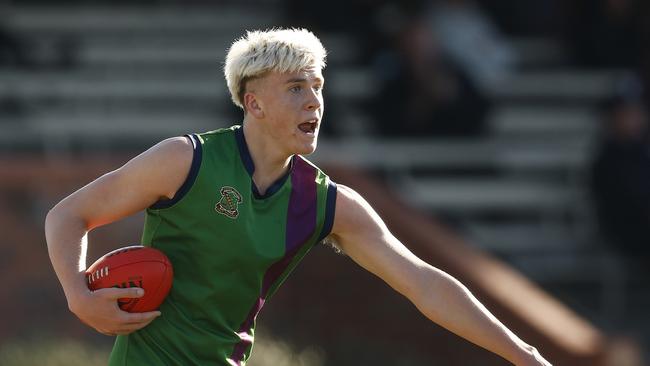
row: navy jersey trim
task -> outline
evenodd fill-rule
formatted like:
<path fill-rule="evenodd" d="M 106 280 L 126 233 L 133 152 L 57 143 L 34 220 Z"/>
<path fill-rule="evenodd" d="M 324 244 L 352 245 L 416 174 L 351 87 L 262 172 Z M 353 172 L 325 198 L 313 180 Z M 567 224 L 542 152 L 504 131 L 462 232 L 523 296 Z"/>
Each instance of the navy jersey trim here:
<path fill-rule="evenodd" d="M 182 199 L 189 191 L 193 185 L 198 175 L 202 160 L 202 146 L 197 134 L 189 134 L 184 136 L 189 138 L 193 146 L 193 156 L 191 166 L 187 177 L 179 189 L 175 194 L 173 198 L 166 200 L 161 200 L 149 207 L 152 209 L 163 209 L 171 207 Z"/>
<path fill-rule="evenodd" d="M 328 179 L 328 186 L 327 191 L 326 206 L 325 217 L 323 227 L 317 242 L 319 242 L 330 234 L 333 227 L 335 213 L 337 192 L 337 187 L 336 183 Z"/>
<path fill-rule="evenodd" d="M 255 199 L 264 199 L 268 198 L 281 189 L 293 170 L 295 156 L 293 156 L 290 162 L 290 166 L 286 174 L 281 177 L 277 180 L 266 190 L 265 194 L 260 194 L 258 189 L 253 180 L 253 175 L 255 171 L 255 166 L 249 151 L 243 130 L 243 126 L 235 129 L 235 137 L 242 162 L 251 179 L 251 189 Z"/>
<path fill-rule="evenodd" d="M 295 155 L 291 157 L 290 166 L 286 174 L 280 178 L 273 183 L 266 191 L 264 195 L 260 194 L 254 182 L 252 184 L 253 193 L 255 198 L 260 199 L 264 199 L 269 197 L 281 189 L 281 188 L 285 183 L 291 174 L 293 170 Z"/>

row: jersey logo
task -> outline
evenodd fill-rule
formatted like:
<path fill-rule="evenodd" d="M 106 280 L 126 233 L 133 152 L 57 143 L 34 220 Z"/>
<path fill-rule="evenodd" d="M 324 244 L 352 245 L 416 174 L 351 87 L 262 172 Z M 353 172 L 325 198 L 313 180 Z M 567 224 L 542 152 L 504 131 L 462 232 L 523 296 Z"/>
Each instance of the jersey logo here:
<path fill-rule="evenodd" d="M 225 186 L 220 189 L 221 198 L 219 202 L 215 205 L 215 210 L 220 213 L 230 218 L 235 219 L 239 216 L 238 206 L 242 201 L 242 197 L 240 193 L 234 188 L 229 186 Z"/>

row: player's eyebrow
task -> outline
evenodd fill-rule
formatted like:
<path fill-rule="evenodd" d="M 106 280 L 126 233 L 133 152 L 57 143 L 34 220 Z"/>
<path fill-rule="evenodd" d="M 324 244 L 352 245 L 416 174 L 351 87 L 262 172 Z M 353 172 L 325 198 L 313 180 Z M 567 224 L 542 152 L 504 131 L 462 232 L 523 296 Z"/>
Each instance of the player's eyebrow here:
<path fill-rule="evenodd" d="M 307 78 L 297 77 L 296 78 L 292 78 L 288 79 L 285 83 L 287 84 L 294 83 L 298 83 L 307 82 Z M 321 77 L 318 77 L 314 78 L 314 81 L 318 82 L 323 83 L 323 79 L 319 78 Z"/>

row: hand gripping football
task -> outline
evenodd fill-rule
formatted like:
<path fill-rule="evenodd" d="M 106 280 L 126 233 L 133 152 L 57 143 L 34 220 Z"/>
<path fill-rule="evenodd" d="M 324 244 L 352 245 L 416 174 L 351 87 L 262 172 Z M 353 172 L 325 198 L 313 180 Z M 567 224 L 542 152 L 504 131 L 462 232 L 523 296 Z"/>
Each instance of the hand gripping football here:
<path fill-rule="evenodd" d="M 122 310 L 130 312 L 145 312 L 155 310 L 159 307 L 171 289 L 173 276 L 173 271 L 171 263 L 164 253 L 156 249 L 137 245 L 121 248 L 108 253 L 100 258 L 86 270 L 88 286 L 90 290 L 113 287 L 122 288 L 139 287 L 145 290 L 144 296 L 139 298 L 124 298 L 118 299 L 119 306 Z"/>

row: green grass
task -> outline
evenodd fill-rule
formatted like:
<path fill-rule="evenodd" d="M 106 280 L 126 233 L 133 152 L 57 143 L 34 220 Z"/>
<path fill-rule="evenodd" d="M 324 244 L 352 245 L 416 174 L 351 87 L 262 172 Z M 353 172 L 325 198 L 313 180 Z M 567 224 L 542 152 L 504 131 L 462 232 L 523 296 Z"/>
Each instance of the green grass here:
<path fill-rule="evenodd" d="M 31 366 L 35 365 L 44 366 L 106 366 L 108 359 L 108 354 L 110 350 L 107 348 L 84 343 L 80 341 L 69 339 L 63 340 L 47 339 L 39 340 L 35 339 L 27 341 L 10 341 L 0 346 L 0 365 L 7 366 Z"/>
<path fill-rule="evenodd" d="M 100 346 L 73 339 L 39 338 L 28 340 L 12 340 L 0 345 L 0 366 L 106 366 L 111 346 Z M 296 349 L 286 342 L 264 333 L 262 336 L 258 336 L 251 359 L 248 363 L 249 366 L 325 366 L 325 360 L 323 352 L 314 348 Z"/>

